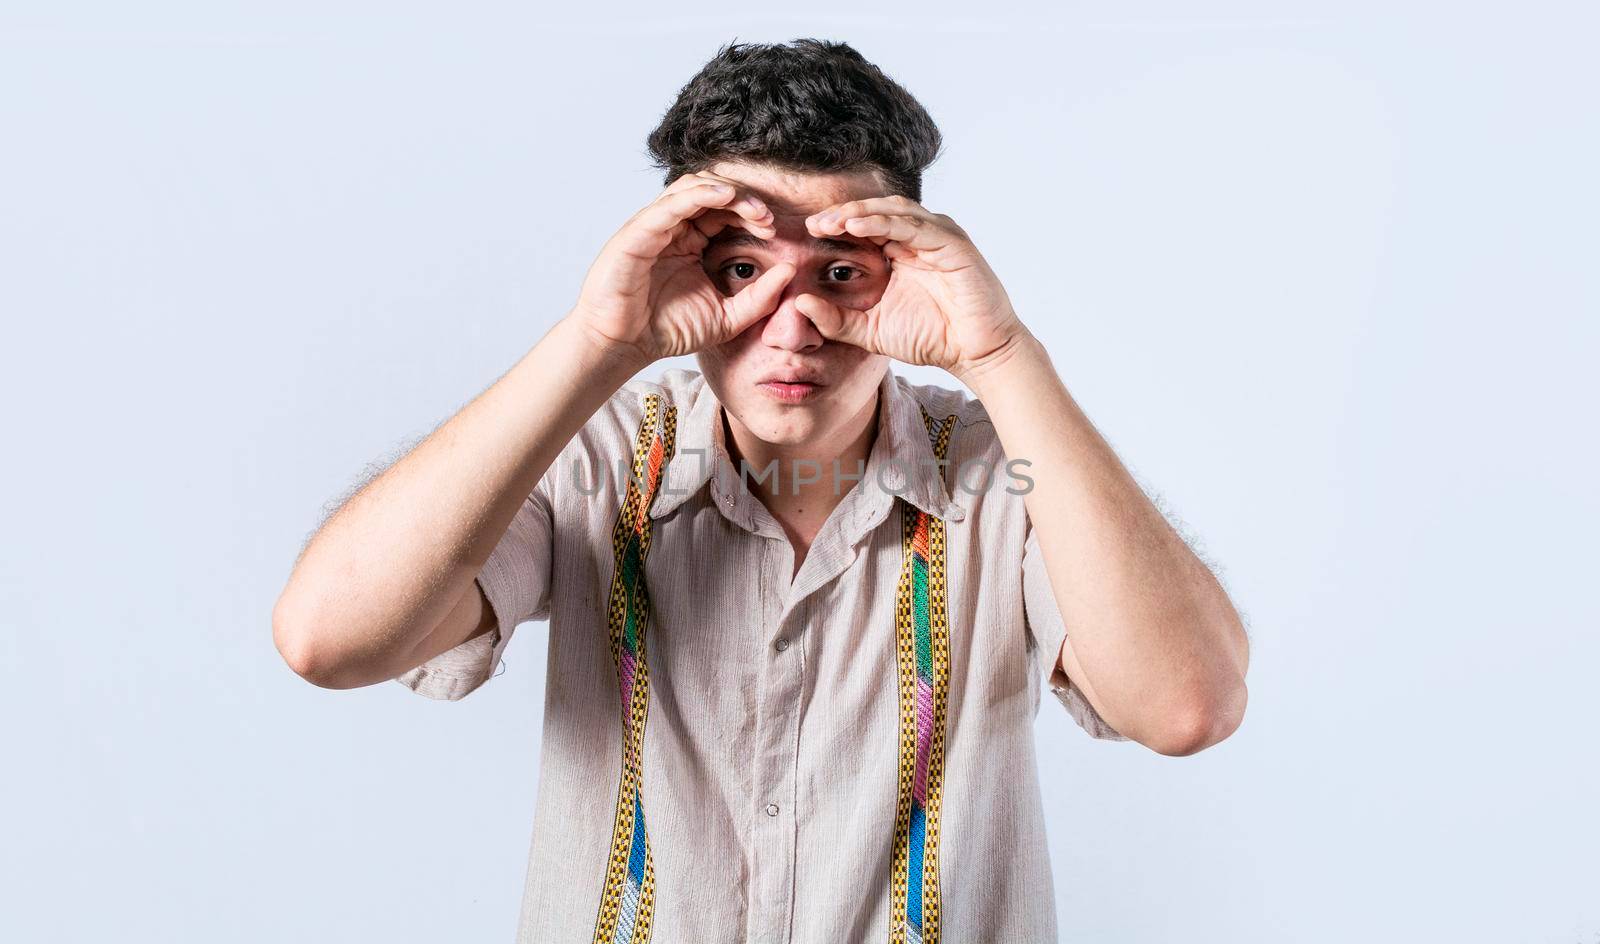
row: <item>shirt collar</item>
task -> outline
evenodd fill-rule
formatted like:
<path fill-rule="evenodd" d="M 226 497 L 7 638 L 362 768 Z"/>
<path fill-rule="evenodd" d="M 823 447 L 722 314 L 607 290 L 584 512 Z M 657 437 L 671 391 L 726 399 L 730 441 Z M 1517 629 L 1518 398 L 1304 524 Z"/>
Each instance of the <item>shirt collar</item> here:
<path fill-rule="evenodd" d="M 949 521 L 960 521 L 967 510 L 952 497 L 946 480 L 955 481 L 955 470 L 937 465 L 921 404 L 904 379 L 887 368 L 878 387 L 878 431 L 861 479 L 841 478 L 840 490 L 848 488 L 847 501 L 854 500 L 852 525 L 881 521 L 897 494 L 924 511 Z M 686 413 L 681 411 L 677 422 L 675 454 L 668 462 L 649 514 L 653 520 L 664 517 L 709 483 L 713 501 L 723 504 L 726 513 L 741 503 L 739 493 L 745 490 L 726 448 L 722 406 L 701 374 L 694 382 L 695 392 Z M 842 466 L 840 476 L 848 476 L 858 470 Z M 946 417 L 933 416 L 936 430 Z M 832 468 L 822 469 L 824 481 L 831 476 Z"/>

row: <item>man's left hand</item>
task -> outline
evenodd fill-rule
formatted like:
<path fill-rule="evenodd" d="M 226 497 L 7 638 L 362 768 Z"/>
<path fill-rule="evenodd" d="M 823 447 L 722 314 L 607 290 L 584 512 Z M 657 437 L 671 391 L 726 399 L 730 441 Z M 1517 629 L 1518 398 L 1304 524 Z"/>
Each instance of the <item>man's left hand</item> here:
<path fill-rule="evenodd" d="M 897 195 L 842 202 L 806 218 L 807 231 L 816 236 L 851 234 L 880 244 L 891 267 L 889 281 L 878 303 L 865 310 L 843 308 L 815 294 L 800 294 L 795 303 L 825 337 L 913 364 L 938 366 L 960 376 L 1005 357 L 1027 332 L 1012 308 L 1003 286 L 968 236 L 948 215 L 932 213 L 914 200 Z"/>

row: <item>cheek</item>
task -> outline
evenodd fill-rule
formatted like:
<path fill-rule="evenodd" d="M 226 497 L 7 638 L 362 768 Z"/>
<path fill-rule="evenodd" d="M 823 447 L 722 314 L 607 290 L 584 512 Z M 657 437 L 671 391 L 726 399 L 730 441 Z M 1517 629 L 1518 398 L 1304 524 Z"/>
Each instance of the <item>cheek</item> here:
<path fill-rule="evenodd" d="M 702 365 L 702 373 L 724 377 L 737 378 L 752 358 L 752 352 L 758 347 L 762 327 L 767 319 L 762 319 L 749 326 L 738 335 L 724 342 L 702 349 L 697 356 Z"/>
<path fill-rule="evenodd" d="M 888 274 L 874 274 L 857 279 L 847 283 L 841 283 L 836 287 L 839 294 L 856 302 L 851 307 L 864 308 L 877 303 L 885 292 L 888 282 Z"/>

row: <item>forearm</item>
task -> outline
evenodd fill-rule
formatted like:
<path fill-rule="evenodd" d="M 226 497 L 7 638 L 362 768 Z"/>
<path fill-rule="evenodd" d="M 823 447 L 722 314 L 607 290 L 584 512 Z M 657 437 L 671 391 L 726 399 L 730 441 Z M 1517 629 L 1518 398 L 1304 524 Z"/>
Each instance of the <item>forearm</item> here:
<path fill-rule="evenodd" d="M 273 613 L 274 639 L 296 670 L 320 683 L 343 687 L 385 679 L 460 600 L 540 478 L 588 418 L 643 365 L 597 341 L 570 316 L 557 323 L 508 372 L 340 508 L 313 536 L 295 566 Z"/>
<path fill-rule="evenodd" d="M 1071 650 L 1101 704 L 1105 721 L 1129 737 L 1151 746 L 1207 743 L 1231 731 L 1243 709 L 1247 641 L 1237 614 L 1216 578 L 1165 520 L 1069 394 L 1042 344 L 1026 332 L 1002 357 L 963 377 L 984 404 L 1008 458 L 1029 460 L 1026 473 L 1034 483 L 1024 500 L 1062 616 L 1069 629 Z"/>

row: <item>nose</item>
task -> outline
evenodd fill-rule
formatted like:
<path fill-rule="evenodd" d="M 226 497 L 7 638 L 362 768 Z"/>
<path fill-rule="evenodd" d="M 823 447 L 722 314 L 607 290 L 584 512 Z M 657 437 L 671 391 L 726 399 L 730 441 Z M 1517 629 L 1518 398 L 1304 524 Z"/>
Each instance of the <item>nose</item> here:
<path fill-rule="evenodd" d="M 778 298 L 774 311 L 765 318 L 761 325 L 761 340 L 769 346 L 790 351 L 809 351 L 821 346 L 826 340 L 810 319 L 803 314 L 795 303 L 795 299 L 803 292 L 803 288 L 792 278 Z"/>

